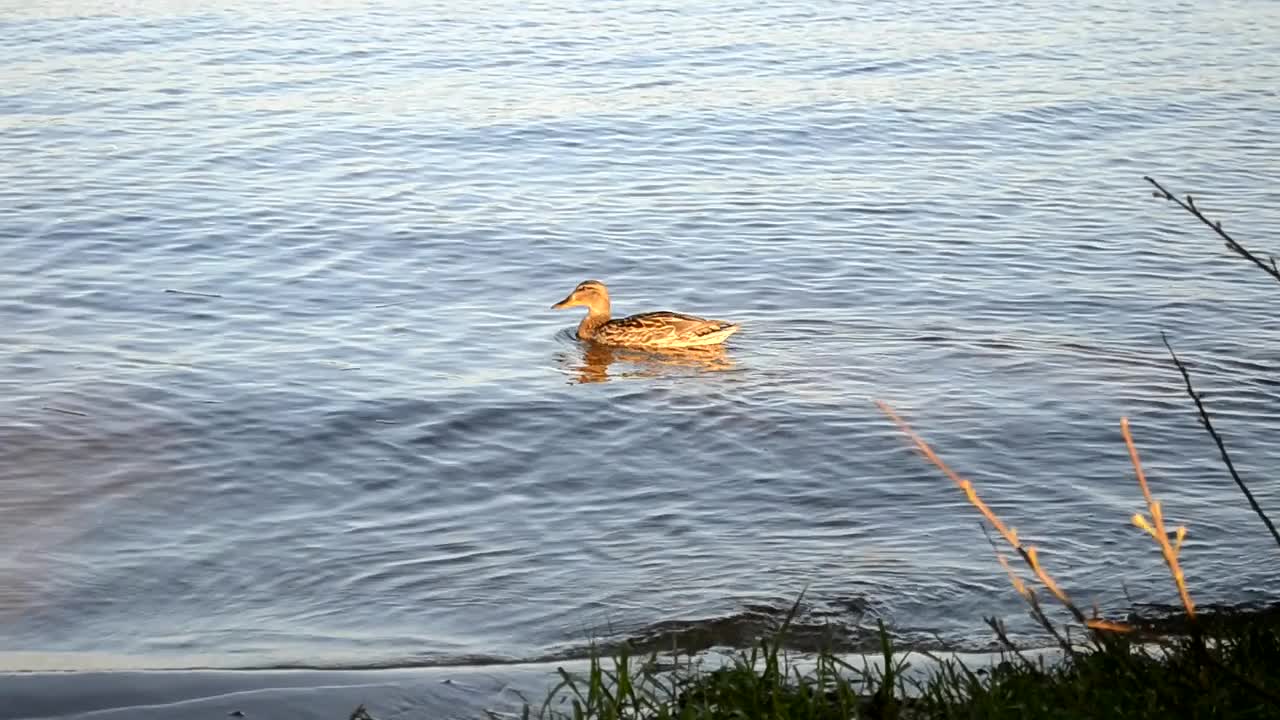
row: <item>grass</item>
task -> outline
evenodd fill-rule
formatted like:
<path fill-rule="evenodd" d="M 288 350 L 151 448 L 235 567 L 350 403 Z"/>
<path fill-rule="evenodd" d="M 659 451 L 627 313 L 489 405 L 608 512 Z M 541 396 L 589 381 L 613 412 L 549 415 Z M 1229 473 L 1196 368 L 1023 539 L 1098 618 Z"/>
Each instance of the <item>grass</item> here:
<path fill-rule="evenodd" d="M 923 677 L 895 652 L 888 633 L 882 629 L 882 662 L 857 665 L 829 653 L 820 653 L 803 672 L 781 649 L 778 637 L 763 639 L 755 649 L 740 652 L 725 666 L 708 670 L 689 657 L 679 668 L 658 668 L 655 655 L 639 659 L 622 654 L 593 659 L 589 671 L 577 676 L 566 673 L 541 707 L 526 709 L 526 717 L 584 720 L 662 719 L 701 720 L 830 720 L 854 718 L 1192 718 L 1280 718 L 1280 623 L 1246 622 L 1209 630 L 1200 636 L 1164 637 L 1158 642 L 1141 642 L 1127 636 L 1074 654 L 1062 662 L 1044 661 L 1011 649 L 993 667 L 970 667 L 958 659 L 934 657 L 936 664 Z"/>
<path fill-rule="evenodd" d="M 933 662 L 923 673 L 894 650 L 890 635 L 882 625 L 880 662 L 854 663 L 829 651 L 804 658 L 784 652 L 786 636 L 800 599 L 776 632 L 713 668 L 693 655 L 663 661 L 657 653 L 635 658 L 624 649 L 592 656 L 588 672 L 575 675 L 559 669 L 560 680 L 539 708 L 526 706 L 524 716 L 562 720 L 842 720 L 861 718 L 1280 718 L 1280 606 L 1250 610 L 1197 607 L 1179 564 L 1186 527 L 1167 528 L 1162 505 L 1150 489 L 1126 417 L 1119 425 L 1147 511 L 1133 514 L 1131 522 L 1157 544 L 1181 604 L 1160 616 L 1110 619 L 1082 610 L 1044 567 L 1034 546 L 1027 544 L 986 505 L 971 482 L 955 473 L 891 406 L 879 402 L 880 409 L 909 437 L 919 452 L 947 476 L 1031 574 L 1025 580 L 989 535 L 992 545 L 1016 592 L 1027 601 L 1030 613 L 1057 641 L 1060 659 L 1052 661 L 1013 646 L 995 618 L 987 621 L 1004 647 L 996 664 L 972 668 L 957 658 L 919 653 Z M 1219 448 L 1225 467 L 1257 516 L 1280 547 L 1280 535 L 1237 470 L 1187 369 L 1165 338 L 1165 345 L 1205 428 Z M 1230 250 L 1280 281 L 1280 265 L 1248 250 L 1202 213 L 1189 195 L 1183 202 L 1151 178 L 1144 178 L 1156 188 L 1155 196 L 1175 203 L 1215 231 Z M 1073 622 L 1056 627 L 1043 606 L 1041 596 L 1065 609 Z"/>
<path fill-rule="evenodd" d="M 525 716 L 561 720 L 843 720 L 855 718 L 1280 718 L 1280 607 L 1251 611 L 1197 608 L 1183 578 L 1179 558 L 1186 528 L 1167 529 L 1161 504 L 1152 494 L 1126 419 L 1120 425 L 1148 511 L 1131 520 L 1159 546 L 1181 601 L 1176 614 L 1115 620 L 1085 613 L 1054 580 L 1035 552 L 982 501 L 972 483 L 958 476 L 888 405 L 882 407 L 924 455 L 951 479 L 1003 540 L 1020 556 L 1038 585 L 1073 618 L 1084 639 L 1075 642 L 1051 623 L 1035 589 L 996 551 L 1016 591 L 1026 599 L 1033 616 L 1058 639 L 1061 659 L 1051 662 L 1013 646 L 996 620 L 987 620 L 1005 648 L 993 666 L 969 667 L 960 659 L 920 653 L 934 662 L 930 670 L 914 673 L 881 625 L 881 662 L 856 665 L 832 652 L 818 652 L 804 669 L 782 649 L 800 599 L 775 634 L 709 670 L 691 655 L 663 666 L 657 652 L 638 659 L 622 651 L 593 658 L 588 672 L 576 676 L 560 669 L 560 682 L 537 711 L 527 708 Z"/>

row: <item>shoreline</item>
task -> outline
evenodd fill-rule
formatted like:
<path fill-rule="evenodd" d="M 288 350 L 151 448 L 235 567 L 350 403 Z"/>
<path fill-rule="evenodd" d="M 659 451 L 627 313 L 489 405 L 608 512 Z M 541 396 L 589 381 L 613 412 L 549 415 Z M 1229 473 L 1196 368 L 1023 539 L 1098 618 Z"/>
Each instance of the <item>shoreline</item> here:
<path fill-rule="evenodd" d="M 487 713 L 518 717 L 526 700 L 536 711 L 555 684 L 558 667 L 575 673 L 589 668 L 589 658 L 556 662 L 347 670 L 291 669 L 257 670 L 109 670 L 0 672 L 0 720 L 171 720 L 233 717 L 239 711 L 247 719 L 284 717 L 320 720 L 344 720 L 362 703 L 373 717 L 485 717 Z M 962 659 L 971 666 L 990 666 L 1001 660 L 1000 653 L 952 653 L 939 656 Z M 917 651 L 904 651 L 894 657 L 908 659 L 913 673 L 928 673 L 937 661 Z M 841 655 L 853 665 L 882 666 L 882 657 L 872 653 Z M 1048 648 L 1026 652 L 1056 657 L 1060 651 Z M 714 663 L 723 658 L 716 652 L 701 656 Z M 796 654 L 796 666 L 805 667 L 805 656 Z"/>
<path fill-rule="evenodd" d="M 241 712 L 245 718 L 295 717 L 300 718 L 346 718 L 357 705 L 365 704 L 373 714 L 410 711 L 430 717 L 441 712 L 474 709 L 477 717 L 485 707 L 509 704 L 502 696 L 517 675 L 532 677 L 535 673 L 511 673 L 512 677 L 497 678 L 482 667 L 381 670 L 151 670 L 33 672 L 0 674 L 0 720 L 34 720 L 38 718 L 92 718 L 107 720 L 130 718 L 225 718 Z"/>
<path fill-rule="evenodd" d="M 0 653 L 0 659 L 26 658 L 23 664 L 35 669 L 0 671 L 0 720 L 185 720 L 189 718 L 299 718 L 321 720 L 348 718 L 354 709 L 363 704 L 374 718 L 413 717 L 520 717 L 525 701 L 536 710 L 556 683 L 559 668 L 576 674 L 590 669 L 591 657 L 523 661 L 486 658 L 449 664 L 370 667 L 156 668 L 153 658 L 76 653 L 77 664 L 100 663 L 99 667 L 56 669 L 57 659 L 66 653 Z M 1007 651 L 969 650 L 936 651 L 902 647 L 893 657 L 910 663 L 907 675 L 923 678 L 937 668 L 940 660 L 962 660 L 969 668 L 992 667 L 1008 657 Z M 1280 602 L 1245 607 L 1204 606 L 1205 619 L 1221 623 L 1268 622 L 1280 617 Z M 1148 612 L 1129 616 L 1151 630 L 1180 631 L 1176 607 L 1147 606 Z M 877 652 L 837 652 L 835 656 L 855 667 L 883 668 L 884 658 Z M 1062 659 L 1062 650 L 1056 646 L 1018 647 L 1023 656 L 1053 662 Z M 733 648 L 719 646 L 693 655 L 711 668 L 730 660 Z M 794 649 L 786 652 L 796 669 L 807 670 L 816 653 Z"/>

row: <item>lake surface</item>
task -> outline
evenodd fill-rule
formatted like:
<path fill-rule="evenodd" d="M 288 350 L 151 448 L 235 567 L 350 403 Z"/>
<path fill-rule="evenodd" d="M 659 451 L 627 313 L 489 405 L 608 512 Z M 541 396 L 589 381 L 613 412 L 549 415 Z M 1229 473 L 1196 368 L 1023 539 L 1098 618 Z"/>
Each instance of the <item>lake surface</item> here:
<path fill-rule="evenodd" d="M 1143 506 L 1118 428 L 1127 415 L 1170 519 L 1190 527 L 1183 561 L 1198 602 L 1277 600 L 1280 556 L 1222 468 L 1159 342 L 1163 330 L 1186 359 L 1259 500 L 1280 515 L 1279 285 L 1226 250 L 1206 227 L 1150 193 L 1144 173 L 1188 193 L 1248 246 L 1280 254 L 1280 4 L 1266 0 L 1164 5 L 1041 2 L 585 2 L 101 2 L 0 0 L 0 662 L 0 669 L 115 667 L 368 667 L 578 657 L 589 639 L 646 639 L 683 626 L 730 645 L 766 625 L 807 586 L 803 621 L 842 629 L 845 647 L 865 647 L 879 618 L 911 646 L 987 647 L 986 615 L 1001 616 L 1020 639 L 1037 637 L 961 493 L 915 452 L 873 401 L 888 400 L 1043 554 L 1046 566 L 1082 604 L 1177 600 L 1155 545 L 1127 520 Z M 582 313 L 548 308 L 588 277 L 608 283 L 618 313 L 670 309 L 743 322 L 719 358 L 674 360 L 586 349 L 571 334 Z"/>

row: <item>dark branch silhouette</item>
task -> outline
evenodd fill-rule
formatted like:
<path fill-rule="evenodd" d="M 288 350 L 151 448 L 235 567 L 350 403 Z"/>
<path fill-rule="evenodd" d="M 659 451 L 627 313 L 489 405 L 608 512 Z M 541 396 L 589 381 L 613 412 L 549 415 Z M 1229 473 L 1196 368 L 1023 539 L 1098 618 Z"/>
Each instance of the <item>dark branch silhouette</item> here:
<path fill-rule="evenodd" d="M 1188 371 L 1173 349 L 1163 331 L 1161 337 L 1173 361 L 1181 374 L 1185 384 L 1185 390 L 1194 402 L 1197 408 L 1201 422 L 1216 443 L 1224 463 L 1236 484 L 1245 496 L 1251 507 L 1266 526 L 1278 545 L 1280 545 L 1280 533 L 1261 507 L 1248 487 L 1235 468 L 1223 440 L 1213 426 L 1200 394 L 1195 390 Z"/>
<path fill-rule="evenodd" d="M 1234 252 L 1253 263 L 1280 282 L 1280 267 L 1274 257 L 1269 255 L 1265 261 L 1248 250 L 1223 230 L 1221 221 L 1212 221 L 1203 214 L 1195 204 L 1193 197 L 1187 194 L 1185 202 L 1166 190 L 1159 182 L 1148 176 L 1143 177 L 1158 190 L 1154 195 L 1174 202 L 1212 229 L 1224 240 L 1227 247 Z"/>

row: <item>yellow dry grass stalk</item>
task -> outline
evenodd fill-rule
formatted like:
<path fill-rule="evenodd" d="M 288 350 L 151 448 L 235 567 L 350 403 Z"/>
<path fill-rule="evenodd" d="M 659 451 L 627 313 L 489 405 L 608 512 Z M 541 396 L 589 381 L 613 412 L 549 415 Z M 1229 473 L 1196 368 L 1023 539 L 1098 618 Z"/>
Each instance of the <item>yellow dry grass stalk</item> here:
<path fill-rule="evenodd" d="M 1011 583 L 1017 593 L 1026 599 L 1031 600 L 1033 596 L 1033 590 L 1027 586 L 1020 576 L 1017 574 L 1007 560 L 1003 553 L 996 551 L 996 556 L 998 561 L 1007 573 Z"/>
<path fill-rule="evenodd" d="M 937 467 L 963 491 L 969 503 L 973 505 L 1014 549 L 1020 552 L 1041 584 L 1065 606 L 1074 612 L 1079 613 L 1075 605 L 1042 566 L 1034 546 L 1024 545 L 1019 540 L 1016 529 L 1008 527 L 978 496 L 971 482 L 955 473 L 909 425 L 885 402 L 876 400 L 878 406 L 916 446 L 919 451 Z M 1025 598 L 1030 591 L 1002 560 L 1016 589 Z"/>
<path fill-rule="evenodd" d="M 1176 527 L 1175 542 L 1171 543 L 1165 525 L 1161 504 L 1151 494 L 1139 456 L 1129 428 L 1128 418 L 1121 418 L 1121 430 L 1141 489 L 1148 506 L 1150 519 L 1137 512 L 1132 517 L 1132 523 L 1152 536 L 1157 542 L 1176 585 L 1188 617 L 1195 618 L 1195 606 L 1188 592 L 1184 575 L 1179 563 L 1179 554 L 1187 532 L 1185 526 Z"/>
<path fill-rule="evenodd" d="M 1019 540 L 1016 529 L 1009 527 L 979 498 L 971 482 L 955 473 L 911 427 L 885 401 L 877 400 L 876 404 L 916 446 L 919 451 L 937 467 L 964 492 L 969 503 L 973 505 L 1014 549 L 1020 552 L 1037 578 L 1059 601 L 1088 627 L 1097 631 L 1132 632 L 1132 626 L 1098 617 L 1096 607 L 1092 618 L 1085 619 L 1083 614 L 1041 565 L 1034 546 L 1024 545 Z M 1175 542 L 1171 543 L 1165 527 L 1161 505 L 1151 494 L 1138 453 L 1130 432 L 1128 418 L 1121 417 L 1121 429 L 1134 468 L 1151 516 L 1150 520 L 1136 512 L 1131 521 L 1156 539 L 1176 584 L 1188 616 L 1195 618 L 1195 606 L 1189 595 L 1178 558 L 1187 529 L 1180 525 L 1176 530 Z M 1006 571 L 1016 592 L 1029 601 L 1034 601 L 1034 591 L 1026 585 L 1009 564 L 1006 558 L 997 550 L 997 559 Z"/>
<path fill-rule="evenodd" d="M 1128 633 L 1133 632 L 1133 627 L 1126 624 L 1095 617 L 1088 620 L 1086 624 L 1091 629 L 1102 631 L 1121 633 Z"/>

